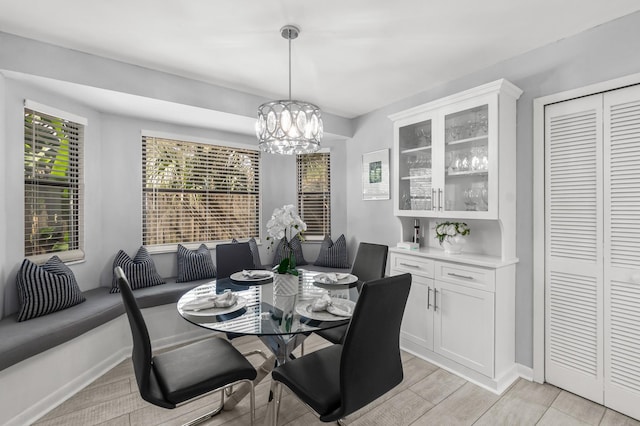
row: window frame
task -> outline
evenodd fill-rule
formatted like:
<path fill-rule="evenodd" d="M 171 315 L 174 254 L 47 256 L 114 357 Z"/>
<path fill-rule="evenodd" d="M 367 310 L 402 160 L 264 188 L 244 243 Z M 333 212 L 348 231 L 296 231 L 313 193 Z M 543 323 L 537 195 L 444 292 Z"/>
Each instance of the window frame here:
<path fill-rule="evenodd" d="M 258 206 L 257 223 L 258 235 L 254 236 L 257 243 L 261 245 L 262 228 L 261 224 L 263 215 L 262 208 L 263 176 L 263 157 L 261 151 L 254 145 L 233 142 L 181 134 L 177 134 L 159 131 L 142 129 L 140 137 L 140 154 L 143 155 L 143 138 L 157 138 L 193 144 L 216 146 L 224 148 L 243 150 L 255 151 L 259 162 L 257 170 L 259 176 L 257 190 Z M 177 245 L 180 244 L 189 249 L 196 249 L 203 243 L 210 249 L 215 249 L 216 244 L 227 243 L 232 239 L 199 241 L 195 242 L 181 242 L 144 245 L 144 199 L 145 189 L 143 188 L 144 182 L 145 171 L 141 170 L 140 180 L 141 200 L 141 216 L 140 218 L 142 243 L 149 253 L 169 253 L 177 251 Z M 241 237 L 232 237 L 244 242 L 248 238 Z M 141 165 L 144 169 L 143 157 L 141 157 Z"/>
<path fill-rule="evenodd" d="M 78 127 L 79 135 L 75 145 L 77 159 L 76 170 L 74 170 L 76 183 L 71 185 L 66 181 L 68 187 L 73 187 L 73 195 L 75 211 L 72 216 L 75 223 L 69 226 L 73 229 L 72 236 L 75 246 L 67 250 L 54 251 L 38 254 L 27 254 L 26 250 L 27 246 L 27 198 L 28 178 L 24 169 L 23 176 L 23 226 L 22 230 L 23 240 L 23 253 L 26 258 L 40 265 L 53 256 L 57 256 L 64 262 L 79 262 L 85 260 L 84 228 L 85 224 L 84 218 L 85 212 L 85 179 L 84 175 L 85 161 L 84 149 L 85 150 L 87 128 L 89 123 L 87 118 L 27 99 L 26 98 L 22 109 L 23 125 L 23 162 L 26 158 L 25 145 L 27 141 L 27 134 L 24 128 L 28 112 L 43 115 L 58 120 L 70 122 Z M 37 179 L 31 183 L 38 185 Z M 43 180 L 42 185 L 47 185 Z"/>
<path fill-rule="evenodd" d="M 315 242 L 319 242 L 323 241 L 326 235 L 331 236 L 332 220 L 332 191 L 331 156 L 331 150 L 324 148 L 313 154 L 304 154 L 296 155 L 296 204 L 298 213 L 304 222 L 307 223 L 304 216 L 304 212 L 301 206 L 301 177 L 300 173 L 301 169 L 300 164 L 300 158 L 307 155 L 322 154 L 328 156 L 327 160 L 328 170 L 328 183 L 329 189 L 323 193 L 328 195 L 329 206 L 327 212 L 327 228 L 323 229 L 325 231 L 322 235 L 318 234 L 307 234 L 308 231 L 304 233 L 305 239 L 306 241 Z"/>

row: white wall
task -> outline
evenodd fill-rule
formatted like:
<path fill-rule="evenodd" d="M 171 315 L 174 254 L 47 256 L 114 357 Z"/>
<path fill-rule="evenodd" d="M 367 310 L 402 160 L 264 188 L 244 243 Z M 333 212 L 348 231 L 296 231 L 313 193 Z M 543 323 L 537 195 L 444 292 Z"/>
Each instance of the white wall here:
<path fill-rule="evenodd" d="M 110 286 L 113 257 L 120 248 L 133 255 L 142 243 L 141 214 L 142 205 L 141 166 L 141 135 L 143 130 L 165 133 L 190 140 L 224 143 L 228 142 L 253 147 L 257 145 L 255 138 L 247 136 L 102 113 L 79 103 L 21 81 L 0 76 L 0 88 L 4 88 L 3 105 L 5 112 L 0 118 L 6 122 L 0 143 L 1 163 L 5 176 L 0 195 L 0 236 L 6 235 L 0 248 L 0 293 L 2 300 L 0 317 L 15 312 L 17 305 L 15 275 L 24 257 L 23 246 L 23 100 L 28 99 L 88 118 L 85 136 L 85 261 L 70 265 L 83 291 L 98 286 Z M 296 158 L 264 154 L 262 158 L 263 228 L 275 207 L 288 203 L 296 205 Z M 335 232 L 346 233 L 346 213 L 344 205 L 344 142 L 336 142 L 325 145 L 332 151 L 333 174 L 336 184 L 333 225 Z M 176 253 L 153 254 L 159 273 L 164 276 L 176 276 Z M 262 261 L 269 262 L 274 254 L 264 244 L 261 248 Z M 317 244 L 308 244 L 308 257 L 312 263 L 317 255 Z M 336 204 L 342 204 L 342 210 L 336 209 Z"/>
<path fill-rule="evenodd" d="M 392 125 L 387 115 L 500 78 L 507 78 L 525 91 L 518 103 L 517 163 L 518 174 L 517 193 L 517 255 L 521 259 L 517 269 L 516 300 L 516 362 L 532 367 L 532 103 L 534 98 L 634 73 L 640 72 L 640 14 L 636 13 L 496 65 L 441 86 L 418 94 L 356 119 L 354 137 L 343 145 L 336 143 L 332 164 L 334 237 L 344 232 L 348 238 L 352 256 L 358 241 L 370 241 L 395 245 L 400 235 L 399 221 L 393 217 L 392 201 L 361 201 L 361 154 L 392 146 Z M 0 294 L 9 293 L 22 254 L 13 248 L 22 244 L 21 229 L 22 221 L 21 118 L 16 103 L 30 93 L 38 101 L 88 117 L 90 126 L 96 126 L 91 134 L 103 149 L 90 152 L 87 173 L 92 173 L 87 191 L 97 203 L 89 207 L 97 219 L 90 219 L 87 231 L 90 236 L 86 262 L 72 267 L 83 283 L 94 282 L 98 273 L 107 280 L 110 261 L 118 247 L 133 251 L 140 243 L 139 195 L 130 188 L 138 188 L 139 158 L 122 155 L 109 147 L 117 146 L 130 155 L 134 151 L 132 135 L 135 127 L 148 128 L 150 123 L 112 116 L 106 116 L 77 104 L 8 82 L 5 86 L 5 130 L 0 135 L 0 166 L 4 166 L 4 194 L 0 184 L 0 236 L 8 249 L 0 248 Z M 0 68 L 233 113 L 253 116 L 255 109 L 264 99 L 238 92 L 0 33 Z M 295 202 L 295 160 L 273 156 L 271 161 L 264 164 L 263 223 L 276 205 Z M 188 133 L 218 137 L 215 132 L 184 128 L 157 123 L 158 127 L 181 134 Z M 339 134 L 349 134 L 352 124 L 348 120 L 327 116 L 325 124 L 337 126 Z M 110 167 L 117 167 L 124 172 L 117 182 L 102 182 Z M 122 197 L 136 214 L 112 204 L 112 197 Z M 163 271 L 170 270 L 171 255 L 159 255 Z M 263 260 L 272 258 L 270 254 L 263 254 Z M 124 129 L 111 128 L 116 124 L 122 125 Z"/>
<path fill-rule="evenodd" d="M 521 261 L 517 267 L 516 300 L 516 362 L 531 367 L 533 363 L 532 353 L 533 313 L 532 301 L 533 293 L 532 271 L 533 265 L 532 229 L 533 129 L 533 99 L 550 94 L 640 72 L 640 32 L 640 16 L 639 12 L 495 65 L 484 70 L 416 95 L 361 117 L 357 119 L 355 135 L 348 145 L 347 154 L 349 163 L 356 163 L 363 153 L 392 146 L 392 124 L 387 115 L 501 78 L 506 78 L 525 91 L 517 103 L 517 255 Z M 362 201 L 359 184 L 359 170 L 347 169 L 348 228 L 350 235 L 357 235 L 359 239 L 395 245 L 400 235 L 400 222 L 392 218 L 392 201 Z"/>
<path fill-rule="evenodd" d="M 6 191 L 0 202 L 6 213 L 3 223 L 6 228 L 6 239 L 7 249 L 1 263 L 7 273 L 0 285 L 5 298 L 3 307 L 13 306 L 17 296 L 15 286 L 15 275 L 24 257 L 24 170 L 23 166 L 24 150 L 23 142 L 24 100 L 27 99 L 87 118 L 89 123 L 86 129 L 85 160 L 87 167 L 85 173 L 86 192 L 85 197 L 85 247 L 87 254 L 86 261 L 72 266 L 82 290 L 97 287 L 97 280 L 94 271 L 98 269 L 102 262 L 102 250 L 100 240 L 101 224 L 103 215 L 100 183 L 101 157 L 100 115 L 96 112 L 76 103 L 51 94 L 7 79 L 3 79 L 5 87 L 4 103 L 5 107 L 5 136 L 2 142 L 4 153 L 1 165 L 5 173 Z"/>
<path fill-rule="evenodd" d="M 6 235 L 7 229 L 7 216 L 8 212 L 7 203 L 0 201 L 0 318 L 2 315 L 2 308 L 4 304 L 5 295 L 1 284 L 7 280 L 8 270 L 7 264 L 4 261 L 6 254 L 8 243 Z M 5 80 L 0 76 L 0 159 L 6 159 L 6 145 L 4 142 L 7 138 L 5 106 Z M 6 169 L 3 166 L 0 175 L 0 200 L 5 200 L 8 184 L 8 177 Z M 2 166 L 4 160 L 0 160 L 0 166 Z"/>

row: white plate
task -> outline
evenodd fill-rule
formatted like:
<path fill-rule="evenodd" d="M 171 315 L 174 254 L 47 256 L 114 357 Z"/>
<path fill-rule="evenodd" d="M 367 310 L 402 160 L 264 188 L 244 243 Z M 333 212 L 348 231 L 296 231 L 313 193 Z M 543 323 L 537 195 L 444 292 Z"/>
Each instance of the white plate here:
<path fill-rule="evenodd" d="M 259 272 L 268 273 L 268 276 L 262 277 L 248 277 L 243 275 L 243 270 L 232 274 L 229 278 L 233 281 L 240 282 L 246 282 L 251 283 L 260 282 L 273 279 L 274 275 L 273 271 L 261 270 Z"/>
<path fill-rule="evenodd" d="M 311 303 L 307 301 L 296 304 L 296 312 L 301 315 L 310 319 L 322 321 L 338 321 L 350 319 L 350 316 L 342 316 L 334 315 L 326 311 L 311 311 Z M 355 306 L 355 302 L 347 299 L 332 298 L 332 304 L 342 310 L 352 314 Z"/>
<path fill-rule="evenodd" d="M 247 303 L 247 299 L 241 296 L 237 296 L 237 300 L 235 304 L 228 307 L 214 308 L 202 309 L 197 311 L 185 310 L 181 308 L 187 303 L 182 303 L 179 307 L 184 315 L 199 319 L 209 317 L 222 315 L 234 312 L 241 309 L 245 307 Z"/>
<path fill-rule="evenodd" d="M 345 273 L 341 274 L 342 273 L 336 273 L 336 276 L 338 279 L 336 283 L 331 283 L 319 281 L 318 280 L 319 277 L 325 276 L 328 274 L 322 273 L 314 275 L 314 284 L 320 287 L 328 288 L 332 287 L 343 286 L 347 286 L 354 283 L 358 281 L 357 276 L 350 274 Z"/>

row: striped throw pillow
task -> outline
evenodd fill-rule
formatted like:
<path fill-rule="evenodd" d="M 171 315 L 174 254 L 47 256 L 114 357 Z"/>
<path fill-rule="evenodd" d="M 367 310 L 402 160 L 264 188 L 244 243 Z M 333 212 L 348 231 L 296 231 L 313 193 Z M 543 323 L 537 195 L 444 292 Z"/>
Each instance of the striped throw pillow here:
<path fill-rule="evenodd" d="M 158 274 L 153 260 L 145 248 L 142 245 L 133 259 L 122 250 L 118 251 L 113 262 L 113 270 L 116 266 L 120 266 L 128 279 L 133 290 L 141 288 L 164 284 L 165 280 Z M 119 291 L 115 274 L 113 275 L 111 293 L 118 293 Z"/>
<path fill-rule="evenodd" d="M 17 288 L 21 306 L 18 314 L 17 321 L 24 321 L 68 308 L 83 302 L 86 300 L 79 287 L 73 273 L 57 256 L 52 256 L 44 265 L 39 266 L 27 259 L 23 261 L 17 276 Z"/>
<path fill-rule="evenodd" d="M 348 257 L 345 237 L 343 233 L 335 242 L 327 235 L 323 241 L 320 249 L 318 257 L 313 265 L 337 268 L 350 268 L 351 266 L 348 262 Z"/>
<path fill-rule="evenodd" d="M 295 256 L 296 266 L 308 265 L 308 263 L 305 259 L 302 250 L 302 245 L 300 239 L 295 236 L 291 241 L 291 247 Z M 276 248 L 273 262 L 273 266 L 279 265 L 283 258 L 288 257 L 288 249 L 286 246 L 286 237 L 280 240 Z"/>
<path fill-rule="evenodd" d="M 201 244 L 199 248 L 195 250 L 188 249 L 182 245 L 178 243 L 177 254 L 177 258 L 178 274 L 176 282 L 187 282 L 202 279 L 215 278 L 216 272 L 211 255 L 205 244 Z"/>
<path fill-rule="evenodd" d="M 248 241 L 254 264 L 254 268 L 258 269 L 262 269 L 262 264 L 257 243 L 254 237 L 253 237 L 248 240 Z M 240 242 L 237 239 L 233 238 L 231 243 L 236 243 Z"/>

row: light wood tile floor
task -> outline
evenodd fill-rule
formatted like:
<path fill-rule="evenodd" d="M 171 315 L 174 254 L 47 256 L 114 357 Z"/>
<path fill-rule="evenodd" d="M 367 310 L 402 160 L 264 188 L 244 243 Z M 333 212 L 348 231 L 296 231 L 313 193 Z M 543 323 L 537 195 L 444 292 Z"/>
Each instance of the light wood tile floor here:
<path fill-rule="evenodd" d="M 502 395 L 498 396 L 412 355 L 403 352 L 404 381 L 390 392 L 368 406 L 346 418 L 344 423 L 355 426 L 454 425 L 562 425 L 640 426 L 640 422 L 548 384 L 541 385 L 521 379 Z M 217 404 L 217 395 L 204 398 L 173 410 L 167 410 L 148 404 L 139 397 L 131 362 L 127 359 L 36 422 L 36 426 L 69 425 L 100 425 L 105 426 L 136 425 L 179 425 L 201 415 Z M 311 411 L 292 395 L 286 395 L 281 406 L 280 425 L 297 426 L 323 425 Z M 204 425 L 240 426 L 249 424 L 249 404 L 246 398 L 231 411 L 224 411 Z M 256 387 L 256 414 L 259 425 L 264 418 L 270 383 L 268 377 Z M 232 341 L 243 353 L 256 348 L 268 351 L 256 337 L 242 337 Z M 305 350 L 309 352 L 328 345 L 322 338 L 312 335 L 305 341 Z M 258 365 L 261 361 L 261 357 L 249 357 Z"/>

